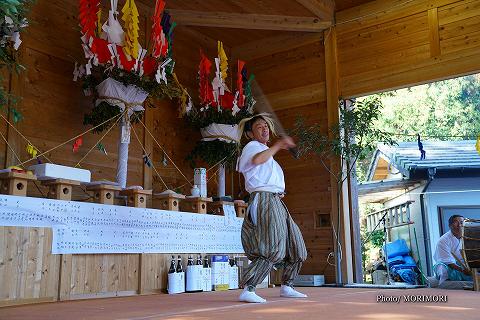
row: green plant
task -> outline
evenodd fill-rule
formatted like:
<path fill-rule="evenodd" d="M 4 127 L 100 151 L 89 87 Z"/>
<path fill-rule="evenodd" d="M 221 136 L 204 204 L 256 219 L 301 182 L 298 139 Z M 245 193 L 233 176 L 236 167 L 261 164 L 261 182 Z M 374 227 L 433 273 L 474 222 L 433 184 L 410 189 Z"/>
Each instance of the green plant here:
<path fill-rule="evenodd" d="M 23 66 L 18 63 L 16 49 L 14 46 L 14 38 L 28 23 L 25 17 L 28 12 L 28 7 L 34 1 L 30 0 L 2 0 L 0 3 L 0 72 L 4 68 L 7 68 L 9 72 L 19 72 L 25 69 Z M 2 85 L 4 80 L 0 73 L 0 109 L 9 103 L 15 104 L 16 97 L 6 92 Z"/>
<path fill-rule="evenodd" d="M 339 123 L 326 130 L 317 123 L 307 124 L 304 118 L 298 116 L 291 134 L 297 137 L 298 152 L 302 156 L 313 154 L 317 156 L 321 163 L 337 184 L 336 192 L 337 210 L 337 221 L 335 234 L 339 235 L 340 227 L 342 186 L 346 179 L 351 175 L 357 161 L 366 157 L 376 147 L 377 141 L 390 145 L 396 144 L 392 134 L 378 129 L 375 123 L 379 118 L 383 106 L 380 99 L 376 97 L 370 97 L 364 99 L 343 101 L 339 102 Z M 340 243 L 337 238 L 337 280 L 341 283 L 341 272 L 339 268 L 340 259 L 339 249 Z M 333 171 L 326 161 L 328 159 L 338 162 L 338 171 Z"/>

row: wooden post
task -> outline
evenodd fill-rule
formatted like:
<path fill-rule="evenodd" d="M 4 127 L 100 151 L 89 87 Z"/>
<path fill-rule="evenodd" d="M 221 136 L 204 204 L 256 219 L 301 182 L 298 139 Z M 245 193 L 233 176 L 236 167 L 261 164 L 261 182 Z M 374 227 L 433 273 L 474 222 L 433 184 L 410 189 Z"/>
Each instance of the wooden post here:
<path fill-rule="evenodd" d="M 207 213 L 207 204 L 208 202 L 212 202 L 212 198 L 196 197 L 188 197 L 182 202 L 185 203 L 184 211 L 188 212 L 192 212 L 196 213 L 205 214 Z"/>
<path fill-rule="evenodd" d="M 42 185 L 49 187 L 48 197 L 53 198 L 59 200 L 70 201 L 72 197 L 72 190 L 73 186 L 79 186 L 80 182 L 79 181 L 57 178 L 59 179 L 55 179 L 45 180 L 41 181 Z"/>
<path fill-rule="evenodd" d="M 180 194 L 153 194 L 152 200 L 153 208 L 172 211 L 179 211 L 180 209 L 180 205 L 181 201 L 185 199 L 185 196 Z"/>
<path fill-rule="evenodd" d="M 28 181 L 36 181 L 36 176 L 32 174 L 23 173 L 19 172 L 15 172 L 11 171 L 12 172 L 6 172 L 0 173 L 1 187 L 1 193 L 10 195 L 19 196 L 27 196 L 27 191 Z"/>
<path fill-rule="evenodd" d="M 216 215 L 225 215 L 223 209 L 223 205 L 229 205 L 233 206 L 234 204 L 233 202 L 223 201 L 215 201 L 208 205 L 210 212 Z"/>
<path fill-rule="evenodd" d="M 151 195 L 152 194 L 152 190 L 135 189 L 126 189 L 119 192 L 120 196 L 126 196 L 127 198 L 127 202 L 129 206 L 133 206 L 139 208 L 146 208 L 147 200 L 147 195 Z"/>
<path fill-rule="evenodd" d="M 337 50 L 336 27 L 332 27 L 324 32 L 325 46 L 326 85 L 327 109 L 328 125 L 329 129 L 335 126 L 339 124 L 339 113 L 338 104 L 340 95 L 339 82 L 339 75 L 337 55 Z M 348 225 L 348 229 L 340 227 L 338 236 L 341 244 L 343 258 L 341 264 L 336 266 L 336 279 L 337 283 L 344 283 L 345 275 L 348 282 L 353 282 L 350 234 L 350 229 Z M 332 198 L 331 217 L 336 229 L 339 221 L 341 226 L 345 226 L 345 219 L 350 219 L 342 215 L 341 196 L 338 200 L 338 193 L 345 190 L 338 190 L 337 178 L 331 175 L 330 180 L 331 196 Z M 341 168 L 341 158 L 332 156 L 330 159 L 330 170 L 334 173 L 339 173 Z M 334 243 L 335 251 L 338 252 L 338 243 Z M 330 138 L 332 135 L 330 129 L 329 131 Z M 339 263 L 339 259 L 335 261 Z M 338 215 L 340 212 L 340 218 Z"/>
<path fill-rule="evenodd" d="M 86 186 L 86 190 L 92 192 L 93 194 L 93 201 L 98 203 L 105 204 L 113 205 L 114 203 L 115 192 L 120 191 L 123 189 L 119 186 L 107 184 L 87 184 Z"/>
<path fill-rule="evenodd" d="M 235 200 L 234 203 L 237 217 L 244 218 L 245 218 L 246 212 L 248 206 L 247 202 L 246 204 L 243 200 Z"/>

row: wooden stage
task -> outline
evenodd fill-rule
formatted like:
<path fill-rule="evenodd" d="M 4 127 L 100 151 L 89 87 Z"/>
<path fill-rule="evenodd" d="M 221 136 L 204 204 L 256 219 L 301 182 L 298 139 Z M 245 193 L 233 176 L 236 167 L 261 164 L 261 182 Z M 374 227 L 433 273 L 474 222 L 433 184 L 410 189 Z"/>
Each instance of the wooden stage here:
<path fill-rule="evenodd" d="M 10 320 L 77 319 L 114 319 L 147 320 L 168 319 L 172 320 L 237 319 L 273 319 L 277 320 L 288 319 L 326 319 L 330 320 L 339 319 L 385 319 L 394 320 L 413 319 L 418 320 L 437 319 L 478 319 L 478 309 L 479 293 L 471 291 L 430 289 L 424 288 L 420 289 L 326 288 L 299 288 L 310 296 L 305 299 L 292 299 L 278 297 L 279 287 L 267 289 L 258 289 L 259 294 L 269 301 L 265 304 L 253 304 L 241 303 L 236 300 L 240 290 L 231 291 L 173 295 L 167 294 L 58 302 L 0 308 L 0 319 Z M 447 297 L 447 302 L 403 302 L 403 295 L 430 297 Z M 376 300 L 379 295 L 401 298 L 399 303 L 380 303 Z"/>

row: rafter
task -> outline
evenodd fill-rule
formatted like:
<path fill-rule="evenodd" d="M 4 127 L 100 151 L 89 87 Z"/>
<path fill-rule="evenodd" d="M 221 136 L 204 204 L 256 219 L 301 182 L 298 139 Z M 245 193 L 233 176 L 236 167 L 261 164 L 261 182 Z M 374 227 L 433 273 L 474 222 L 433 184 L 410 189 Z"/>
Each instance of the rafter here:
<path fill-rule="evenodd" d="M 187 10 L 172 10 L 170 12 L 179 25 L 200 26 L 248 29 L 274 30 L 291 31 L 319 32 L 331 26 L 332 21 L 325 21 L 317 17 L 308 17 L 286 16 L 276 15 L 248 14 L 221 12 L 202 12 Z"/>
<path fill-rule="evenodd" d="M 296 0 L 296 2 L 300 4 L 318 17 L 325 21 L 334 21 L 334 14 L 335 4 L 334 0 Z"/>

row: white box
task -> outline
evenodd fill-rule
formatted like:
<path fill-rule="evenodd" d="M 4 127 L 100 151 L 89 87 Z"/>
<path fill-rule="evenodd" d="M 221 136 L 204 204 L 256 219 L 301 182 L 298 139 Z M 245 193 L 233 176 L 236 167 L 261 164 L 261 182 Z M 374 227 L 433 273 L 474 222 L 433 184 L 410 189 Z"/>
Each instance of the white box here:
<path fill-rule="evenodd" d="M 324 275 L 298 275 L 294 281 L 293 284 L 295 286 L 321 286 L 325 284 L 325 282 Z"/>
<path fill-rule="evenodd" d="M 202 287 L 203 291 L 212 291 L 212 273 L 211 268 L 202 268 Z"/>
<path fill-rule="evenodd" d="M 207 176 L 206 168 L 195 168 L 194 171 L 194 184 L 198 186 L 202 185 L 206 185 L 207 181 L 207 179 L 206 174 Z"/>
<path fill-rule="evenodd" d="M 234 266 L 230 266 L 229 286 L 229 289 L 238 289 L 239 287 L 239 270 L 237 266 L 235 264 Z"/>
<path fill-rule="evenodd" d="M 91 172 L 88 170 L 70 167 L 59 165 L 47 163 L 43 164 L 31 165 L 28 169 L 34 171 L 35 175 L 36 175 L 38 180 L 43 180 L 59 178 L 73 180 L 83 182 L 91 182 Z"/>
<path fill-rule="evenodd" d="M 185 292 L 185 275 L 184 271 L 179 273 L 175 272 L 176 273 L 169 273 L 168 276 L 167 290 L 169 294 L 174 294 L 181 293 Z"/>
<path fill-rule="evenodd" d="M 228 290 L 230 281 L 230 268 L 229 259 L 228 255 L 213 255 L 211 264 L 212 272 L 212 282 L 213 290 L 217 291 Z"/>

